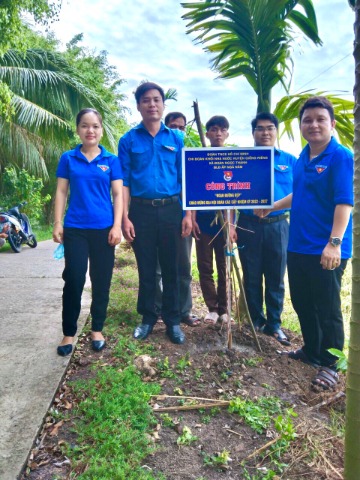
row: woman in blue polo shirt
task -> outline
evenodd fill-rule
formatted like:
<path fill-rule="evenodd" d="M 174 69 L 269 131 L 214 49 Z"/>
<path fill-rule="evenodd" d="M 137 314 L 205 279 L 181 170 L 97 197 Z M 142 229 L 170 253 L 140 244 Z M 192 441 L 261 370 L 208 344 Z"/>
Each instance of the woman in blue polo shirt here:
<path fill-rule="evenodd" d="M 95 109 L 87 108 L 80 111 L 76 118 L 77 133 L 83 142 L 74 149 L 66 152 L 61 156 L 57 170 L 57 187 L 55 201 L 55 218 L 53 236 L 55 242 L 64 244 L 65 266 L 63 273 L 64 280 L 62 322 L 64 336 L 56 352 L 63 357 L 72 353 L 72 344 L 77 328 L 77 322 L 81 307 L 81 297 L 86 277 L 87 267 L 89 262 L 92 287 L 91 317 L 92 321 L 92 348 L 98 352 L 105 347 L 105 340 L 101 332 L 105 321 L 114 261 L 114 249 L 121 239 L 122 203 L 122 171 L 118 157 L 108 152 L 99 143 L 103 132 L 101 115 Z M 63 224 L 62 220 L 65 210 L 69 191 L 70 189 L 69 201 Z"/>

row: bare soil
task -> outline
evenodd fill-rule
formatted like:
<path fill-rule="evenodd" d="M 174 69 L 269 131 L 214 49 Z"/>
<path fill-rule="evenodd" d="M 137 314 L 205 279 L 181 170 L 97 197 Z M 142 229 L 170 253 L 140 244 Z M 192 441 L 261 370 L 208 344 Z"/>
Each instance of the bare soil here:
<path fill-rule="evenodd" d="M 158 425 L 152 436 L 157 451 L 146 459 L 143 468 L 152 470 L 155 476 L 161 472 L 168 480 L 212 480 L 227 479 L 235 480 L 271 478 L 293 480 L 301 478 L 314 480 L 343 478 L 343 441 L 329 427 L 329 408 L 342 412 L 344 408 L 344 378 L 342 377 L 335 391 L 315 391 L 310 384 L 317 371 L 312 367 L 279 355 L 276 351 L 285 349 L 276 340 L 261 334 L 257 335 L 263 352 L 257 351 L 249 326 L 232 325 L 232 348 L 228 350 L 228 333 L 225 327 L 212 326 L 203 324 L 193 328 L 185 326 L 186 345 L 172 345 L 165 335 L 165 325 L 159 321 L 148 341 L 155 346 L 154 376 L 144 371 L 143 380 L 161 382 L 163 395 L 197 397 L 213 400 L 228 400 L 235 397 L 255 399 L 265 396 L 275 396 L 299 415 L 293 419 L 298 435 L 279 460 L 283 466 L 274 477 L 267 476 L 270 469 L 276 470 L 267 451 L 266 444 L 274 443 L 278 435 L 273 426 L 260 435 L 245 424 L 241 417 L 223 407 L 213 410 L 209 408 L 163 412 L 157 412 Z M 90 378 L 95 375 L 92 365 L 99 361 L 99 355 L 91 351 L 89 335 L 82 335 L 65 378 L 58 391 L 53 407 L 60 411 L 68 411 L 67 421 L 57 421 L 50 410 L 30 458 L 27 472 L 21 479 L 42 480 L 59 479 L 76 478 L 69 461 L 62 452 L 64 443 L 76 444 L 76 438 L 72 430 L 72 409 L 81 399 L 77 398 L 68 384 L 74 380 Z M 153 398 L 154 409 L 180 405 L 179 398 Z M 231 461 L 222 466 L 206 463 L 206 459 L 213 459 L 224 450 L 228 451 Z M 177 442 L 186 425 L 197 439 L 187 445 L 179 446 Z M 100 359 L 105 365 L 114 363 L 111 340 L 108 346 L 102 353 Z M 301 347 L 301 338 L 286 330 L 292 342 L 292 348 Z M 162 367 L 168 363 L 173 376 L 166 376 Z M 199 286 L 194 284 L 193 296 L 200 296 Z M 194 312 L 202 317 L 205 313 L 200 309 Z M 184 400 L 186 405 L 193 405 L 195 401 Z M 164 422 L 165 412 L 172 422 Z"/>

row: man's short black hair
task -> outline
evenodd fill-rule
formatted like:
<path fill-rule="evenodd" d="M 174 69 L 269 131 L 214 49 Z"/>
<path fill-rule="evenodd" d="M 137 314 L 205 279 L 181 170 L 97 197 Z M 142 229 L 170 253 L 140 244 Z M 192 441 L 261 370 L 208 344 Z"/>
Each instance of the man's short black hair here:
<path fill-rule="evenodd" d="M 261 112 L 257 114 L 255 118 L 251 121 L 252 133 L 254 133 L 256 127 L 259 120 L 267 120 L 274 124 L 274 125 L 278 130 L 278 122 L 279 124 L 277 117 L 273 114 L 269 112 Z"/>
<path fill-rule="evenodd" d="M 140 84 L 137 88 L 135 92 L 135 96 L 137 104 L 141 103 L 140 102 L 141 97 L 148 91 L 154 89 L 158 90 L 162 98 L 163 102 L 165 102 L 165 96 L 164 91 L 160 86 L 155 83 L 151 82 L 145 82 Z"/>
<path fill-rule="evenodd" d="M 207 133 L 211 127 L 216 126 L 220 126 L 218 127 L 229 129 L 229 122 L 225 116 L 223 116 L 215 115 L 209 119 L 205 126 Z"/>
<path fill-rule="evenodd" d="M 309 98 L 308 98 L 301 107 L 299 114 L 300 118 L 300 123 L 302 118 L 302 117 L 306 109 L 315 108 L 322 108 L 326 109 L 329 113 L 331 120 L 335 119 L 334 109 L 332 104 L 326 97 L 322 96 L 314 96 Z"/>
<path fill-rule="evenodd" d="M 165 117 L 164 122 L 166 126 L 168 126 L 170 122 L 179 118 L 182 118 L 184 121 L 186 126 L 187 121 L 185 116 L 183 113 L 179 112 L 169 112 Z"/>

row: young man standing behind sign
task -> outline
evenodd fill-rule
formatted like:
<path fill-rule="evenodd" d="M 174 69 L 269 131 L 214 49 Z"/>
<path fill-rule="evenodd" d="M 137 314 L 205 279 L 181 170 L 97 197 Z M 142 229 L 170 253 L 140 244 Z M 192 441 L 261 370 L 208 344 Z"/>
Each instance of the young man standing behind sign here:
<path fill-rule="evenodd" d="M 193 211 L 193 234 L 196 240 L 197 264 L 199 272 L 200 283 L 205 303 L 209 311 L 205 317 L 205 323 L 216 324 L 219 318 L 224 322 L 228 322 L 227 309 L 226 268 L 225 253 L 225 241 L 222 231 L 217 235 L 221 227 L 218 223 L 211 224 L 215 220 L 216 210 L 200 210 L 198 211 Z M 228 136 L 229 123 L 225 116 L 212 116 L 206 124 L 206 136 L 210 141 L 211 147 L 223 147 Z M 214 272 L 213 265 L 213 256 L 214 252 L 218 276 L 218 287 L 216 288 L 213 276 Z"/>

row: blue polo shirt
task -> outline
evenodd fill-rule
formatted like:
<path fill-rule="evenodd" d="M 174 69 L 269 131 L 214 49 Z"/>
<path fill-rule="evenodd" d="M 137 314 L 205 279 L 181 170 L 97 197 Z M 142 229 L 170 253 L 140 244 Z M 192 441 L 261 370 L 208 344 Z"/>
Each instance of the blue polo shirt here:
<path fill-rule="evenodd" d="M 154 138 L 146 129 L 142 122 L 124 135 L 119 142 L 118 155 L 121 163 L 124 176 L 124 186 L 129 187 L 131 196 L 151 199 L 162 198 L 175 195 L 180 194 L 182 173 L 181 160 L 183 142 L 181 138 L 178 134 L 161 123 L 159 131 Z"/>
<path fill-rule="evenodd" d="M 64 226 L 83 229 L 103 229 L 113 225 L 113 207 L 110 193 L 112 181 L 122 179 L 122 170 L 117 156 L 110 153 L 100 145 L 101 153 L 93 160 L 90 163 L 80 151 L 82 145 L 78 145 L 74 150 L 67 151 L 61 156 L 56 173 L 57 177 L 64 178 L 69 181 L 70 191 L 68 206 L 64 221 Z"/>
<path fill-rule="evenodd" d="M 291 154 L 281 150 L 274 148 L 274 201 L 281 199 L 292 193 L 293 185 L 293 171 L 296 161 L 296 157 Z M 251 209 L 245 209 L 240 211 L 240 215 L 248 215 L 253 216 L 255 212 Z M 289 210 L 279 210 L 281 211 L 271 212 L 268 217 L 281 215 Z"/>
<path fill-rule="evenodd" d="M 310 149 L 308 144 L 302 151 L 294 169 L 294 180 L 288 251 L 312 255 L 320 255 L 328 242 L 331 233 L 335 208 L 339 204 L 353 205 L 353 184 L 354 162 L 353 155 L 351 151 L 338 143 L 333 137 L 325 151 L 310 161 L 309 157 Z M 351 217 L 344 235 L 341 247 L 341 258 L 346 259 L 351 258 L 352 248 L 352 219 Z"/>

